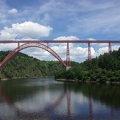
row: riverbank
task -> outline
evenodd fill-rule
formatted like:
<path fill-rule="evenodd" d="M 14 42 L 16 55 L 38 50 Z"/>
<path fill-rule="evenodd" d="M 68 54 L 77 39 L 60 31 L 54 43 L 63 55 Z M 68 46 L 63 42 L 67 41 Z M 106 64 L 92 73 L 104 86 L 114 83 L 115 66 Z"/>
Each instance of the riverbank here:
<path fill-rule="evenodd" d="M 112 82 L 108 81 L 104 82 L 93 81 L 85 80 L 87 81 L 78 80 L 74 80 L 68 79 L 70 80 L 64 79 L 54 79 L 57 81 L 64 82 L 68 82 L 81 83 L 94 83 L 99 84 L 97 83 L 102 84 L 120 84 L 120 82 L 114 82 L 116 81 Z"/>
<path fill-rule="evenodd" d="M 0 79 L 0 81 L 12 80 L 19 79 L 25 79 L 20 77 L 15 77 L 13 78 L 4 78 Z"/>
<path fill-rule="evenodd" d="M 15 77 L 13 78 L 4 78 L 0 79 L 0 83 L 2 81 L 10 80 L 21 79 L 37 79 L 38 77 L 27 78 L 23 77 Z M 42 76 L 38 78 L 46 78 L 51 77 L 49 78 L 54 78 L 54 76 Z"/>

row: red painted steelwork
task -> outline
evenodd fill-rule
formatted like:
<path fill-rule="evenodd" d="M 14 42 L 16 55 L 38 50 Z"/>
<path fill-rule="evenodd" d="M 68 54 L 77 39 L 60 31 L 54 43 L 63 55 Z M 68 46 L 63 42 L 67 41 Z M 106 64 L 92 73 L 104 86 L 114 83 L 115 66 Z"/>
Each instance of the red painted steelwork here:
<path fill-rule="evenodd" d="M 88 60 L 91 60 L 91 51 L 90 42 L 88 42 Z"/>
<path fill-rule="evenodd" d="M 58 54 L 49 47 L 43 44 L 33 43 L 27 43 L 29 44 L 24 44 L 20 46 L 19 46 L 7 55 L 4 60 L 0 63 L 0 68 L 1 68 L 8 62 L 10 58 L 16 54 L 18 52 L 26 48 L 31 47 L 38 47 L 43 49 L 49 52 L 50 53 L 60 61 L 63 65 L 64 66 L 66 67 L 66 65 L 63 60 L 62 60 Z"/>
<path fill-rule="evenodd" d="M 111 42 L 109 42 L 108 51 L 111 52 L 112 50 Z"/>
<path fill-rule="evenodd" d="M 67 45 L 66 58 L 66 66 L 69 67 L 70 67 L 70 54 L 69 47 L 69 43 L 67 41 Z M 68 67 L 68 69 L 69 69 L 69 68 Z"/>
<path fill-rule="evenodd" d="M 108 42 L 113 43 L 120 43 L 120 40 L 0 40 L 0 43 L 68 43 L 66 42 L 71 43 L 89 43 L 87 42 L 94 43 L 110 43 Z"/>

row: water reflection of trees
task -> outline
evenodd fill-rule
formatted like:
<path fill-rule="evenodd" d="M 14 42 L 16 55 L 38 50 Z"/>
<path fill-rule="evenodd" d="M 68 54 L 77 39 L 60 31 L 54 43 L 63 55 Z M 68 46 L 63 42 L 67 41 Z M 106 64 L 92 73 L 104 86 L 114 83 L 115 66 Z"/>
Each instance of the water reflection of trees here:
<path fill-rule="evenodd" d="M 75 92 L 80 92 L 86 96 L 86 97 L 90 97 L 94 100 L 99 101 L 104 104 L 108 106 L 111 106 L 116 108 L 120 108 L 120 85 L 116 85 L 104 84 L 94 84 L 86 83 L 88 84 L 84 83 L 75 83 L 77 84 L 72 84 L 70 85 L 70 89 Z"/>
<path fill-rule="evenodd" d="M 40 91 L 42 92 L 43 90 L 43 93 L 46 88 L 46 85 L 44 83 L 45 80 L 42 81 L 41 79 L 41 81 L 38 79 L 39 80 L 35 79 L 18 79 L 16 80 L 11 80 L 4 82 L 4 81 L 0 83 L 0 91 L 4 91 L 4 93 L 11 102 L 13 103 L 17 101 L 23 100 L 29 98 L 31 96 L 32 96 Z M 54 92 L 54 90 L 62 90 L 64 89 L 63 85 L 62 87 L 54 87 L 58 84 L 54 85 L 56 84 L 48 84 L 49 87 L 53 87 L 55 89 L 51 89 L 49 90 Z M 36 85 L 37 84 L 33 84 L 37 82 L 40 82 Z"/>
<path fill-rule="evenodd" d="M 20 79 L 22 80 L 16 80 L 18 81 L 14 80 L 3 82 L 1 83 L 0 90 L 4 92 L 4 93 L 11 102 L 13 103 L 17 101 L 19 101 L 23 99 L 25 99 L 30 96 L 34 94 L 40 90 L 41 88 L 38 86 L 26 86 L 25 84 L 27 83 L 25 79 L 25 82 L 24 79 Z"/>

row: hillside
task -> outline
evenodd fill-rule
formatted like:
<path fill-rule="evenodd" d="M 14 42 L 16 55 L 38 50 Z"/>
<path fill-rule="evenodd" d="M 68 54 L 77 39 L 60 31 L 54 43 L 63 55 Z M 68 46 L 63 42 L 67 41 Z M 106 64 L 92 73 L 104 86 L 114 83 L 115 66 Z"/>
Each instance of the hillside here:
<path fill-rule="evenodd" d="M 25 54 L 18 52 L 20 53 L 18 53 L 13 57 L 10 59 L 10 61 L 3 67 L 2 72 L 2 78 L 30 78 L 46 76 L 54 76 L 56 72 L 60 71 L 65 69 L 63 65 L 58 61 L 41 61 L 35 58 L 29 56 Z M 7 56 L 10 51 L 0 51 L 0 63 L 5 57 L 6 56 Z M 74 66 L 78 65 L 78 63 L 74 62 L 72 62 L 73 67 Z"/>
<path fill-rule="evenodd" d="M 41 61 L 35 58 L 34 58 L 22 53 L 17 53 L 5 66 L 4 68 L 3 66 L 2 73 L 2 78 L 11 78 L 18 77 L 22 78 L 20 77 L 27 78 L 37 77 L 46 76 L 53 76 L 55 72 L 65 68 L 57 61 Z M 0 61 L 2 61 L 9 52 L 10 51 L 5 52 L 1 51 L 3 52 L 0 52 Z"/>
<path fill-rule="evenodd" d="M 4 78 L 31 78 L 49 76 L 54 76 L 59 79 L 64 79 L 80 81 L 86 81 L 105 82 L 120 82 L 120 47 L 118 51 L 114 51 L 110 53 L 105 53 L 104 55 L 100 55 L 100 56 L 89 61 L 87 60 L 80 64 L 76 62 L 71 62 L 72 68 L 69 70 L 67 72 L 60 62 L 56 61 L 42 61 L 19 52 L 3 67 L 1 77 Z M 9 52 L 10 51 L 0 51 L 0 62 L 2 61 Z"/>
<path fill-rule="evenodd" d="M 101 55 L 97 58 L 95 58 L 89 61 L 87 60 L 80 64 L 76 67 L 73 67 L 67 71 L 62 71 L 56 74 L 56 78 L 59 79 L 65 79 L 79 81 L 84 81 L 101 82 L 120 82 L 120 47 L 118 51 L 114 51 L 110 53 L 106 53 L 103 55 Z"/>

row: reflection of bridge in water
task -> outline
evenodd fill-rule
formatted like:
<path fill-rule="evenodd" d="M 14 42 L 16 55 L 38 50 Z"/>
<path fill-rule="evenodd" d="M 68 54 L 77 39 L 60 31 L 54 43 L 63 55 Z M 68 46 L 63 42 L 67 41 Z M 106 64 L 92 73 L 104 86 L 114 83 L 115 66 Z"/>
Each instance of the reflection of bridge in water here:
<path fill-rule="evenodd" d="M 69 86 L 65 85 L 64 86 L 64 90 L 62 94 L 61 94 L 59 98 L 50 105 L 44 109 L 43 110 L 39 110 L 36 112 L 30 112 L 23 110 L 22 110 L 15 105 L 14 103 L 10 102 L 10 101 L 6 95 L 5 96 L 4 92 L 0 91 L 0 99 L 7 104 L 10 108 L 10 109 L 14 111 L 17 117 L 17 118 L 24 119 L 24 118 L 31 119 L 40 119 L 38 118 L 43 119 L 50 119 L 50 113 L 57 108 L 58 105 L 62 102 L 63 98 L 66 98 L 67 111 L 67 115 L 66 115 L 68 120 L 71 119 L 72 119 L 73 116 L 71 114 L 71 93 L 69 89 Z M 93 100 L 91 96 L 88 97 L 89 101 L 88 100 L 89 104 L 89 108 L 88 106 L 89 116 L 88 114 L 87 119 L 93 120 L 92 119 L 94 118 L 93 105 Z M 114 118 L 114 109 L 112 106 L 111 109 L 109 116 L 110 115 L 111 120 L 115 119 Z M 85 119 L 85 115 L 79 114 L 80 115 L 76 116 L 77 120 L 78 118 L 81 119 Z M 62 119 L 64 117 L 60 116 L 58 116 Z"/>
<path fill-rule="evenodd" d="M 10 40 L 0 40 L 0 44 L 5 44 L 10 43 L 8 44 L 15 43 L 19 45 L 11 52 L 10 52 L 0 64 L 0 69 L 9 61 L 12 56 L 13 56 L 18 52 L 26 48 L 32 47 L 36 47 L 41 48 L 49 52 L 50 53 L 57 59 L 62 63 L 62 65 L 66 67 L 66 71 L 67 70 L 71 67 L 70 60 L 70 50 L 69 43 L 84 43 L 88 44 L 88 60 L 91 60 L 92 59 L 91 52 L 91 44 L 94 43 L 99 43 L 99 44 L 103 43 L 107 43 L 108 45 L 108 50 L 109 52 L 112 51 L 112 45 L 111 45 L 112 43 L 119 44 L 120 42 L 120 40 L 36 40 L 38 41 L 34 40 L 22 40 L 18 41 Z M 57 51 L 55 51 L 49 47 L 49 45 L 47 44 L 51 43 L 49 44 L 56 43 L 66 43 L 66 62 L 64 62 L 61 58 L 56 52 Z M 77 50 L 76 52 L 78 52 Z M 45 45 L 46 44 L 48 45 Z"/>

